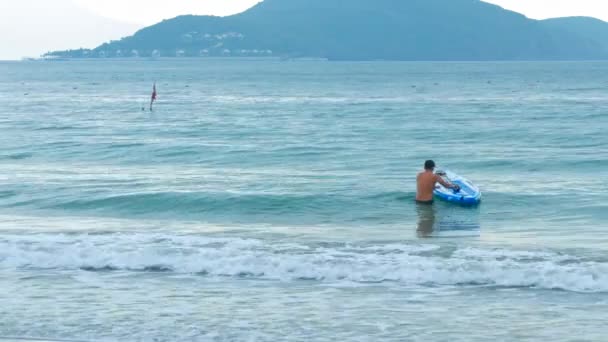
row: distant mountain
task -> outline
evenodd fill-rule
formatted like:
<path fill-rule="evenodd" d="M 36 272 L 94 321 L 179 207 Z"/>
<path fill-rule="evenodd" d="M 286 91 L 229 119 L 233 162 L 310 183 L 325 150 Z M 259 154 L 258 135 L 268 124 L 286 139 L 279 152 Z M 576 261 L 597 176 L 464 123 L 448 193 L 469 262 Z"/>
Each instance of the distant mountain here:
<path fill-rule="evenodd" d="M 595 18 L 585 17 L 566 17 L 564 18 L 559 18 L 543 20 L 542 25 L 558 34 L 568 34 L 590 41 L 604 49 L 604 52 L 608 51 L 608 23 Z"/>
<path fill-rule="evenodd" d="M 197 16 L 182 16 L 142 29 L 132 36 L 102 45 L 92 50 L 59 51 L 51 54 L 64 57 L 187 56 L 251 56 L 316 57 L 334 60 L 547 60 L 608 59 L 608 23 L 592 18 L 564 18 L 540 21 L 529 19 L 522 15 L 478 0 L 266 0 L 243 13 L 227 17 Z"/>

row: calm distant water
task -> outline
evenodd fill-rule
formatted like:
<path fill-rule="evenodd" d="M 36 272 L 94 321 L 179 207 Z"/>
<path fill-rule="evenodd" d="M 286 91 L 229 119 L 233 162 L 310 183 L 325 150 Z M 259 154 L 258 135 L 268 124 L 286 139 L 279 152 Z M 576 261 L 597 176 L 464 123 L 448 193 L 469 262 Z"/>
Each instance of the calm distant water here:
<path fill-rule="evenodd" d="M 608 63 L 341 63 L 210 60 L 163 60 L 159 61 L 121 61 L 0 63 L 0 335 L 99 341 L 418 341 L 606 341 L 608 312 Z M 440 204 L 424 209 L 413 204 L 416 173 L 429 158 L 479 184 L 485 200 L 477 209 Z M 153 113 L 145 111 L 153 82 L 157 81 L 159 100 Z"/>

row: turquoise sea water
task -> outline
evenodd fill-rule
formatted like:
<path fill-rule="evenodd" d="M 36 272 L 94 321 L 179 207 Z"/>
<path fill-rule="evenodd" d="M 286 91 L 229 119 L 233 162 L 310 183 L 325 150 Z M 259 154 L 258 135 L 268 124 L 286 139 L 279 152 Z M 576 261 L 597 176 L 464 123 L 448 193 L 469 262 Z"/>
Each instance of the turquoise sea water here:
<path fill-rule="evenodd" d="M 162 60 L 158 61 L 111 61 L 0 63 L 0 336 L 13 336 L 98 341 L 386 341 L 603 341 L 608 331 L 608 149 L 608 63 L 342 63 L 211 60 Z M 484 202 L 478 208 L 463 208 L 442 203 L 427 208 L 414 205 L 415 175 L 428 158 L 474 181 L 484 192 Z M 158 82 L 159 100 L 153 113 L 144 111 L 154 81 Z"/>

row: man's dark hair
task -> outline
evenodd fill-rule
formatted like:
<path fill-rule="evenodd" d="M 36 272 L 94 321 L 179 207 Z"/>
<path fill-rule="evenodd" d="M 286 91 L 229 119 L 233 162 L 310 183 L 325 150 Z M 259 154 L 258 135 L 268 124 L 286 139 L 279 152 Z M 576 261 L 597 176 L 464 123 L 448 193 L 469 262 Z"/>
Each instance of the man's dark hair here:
<path fill-rule="evenodd" d="M 432 160 L 427 160 L 425 163 L 425 167 L 424 165 L 425 170 L 431 170 L 435 168 L 435 166 L 436 166 L 434 161 Z"/>

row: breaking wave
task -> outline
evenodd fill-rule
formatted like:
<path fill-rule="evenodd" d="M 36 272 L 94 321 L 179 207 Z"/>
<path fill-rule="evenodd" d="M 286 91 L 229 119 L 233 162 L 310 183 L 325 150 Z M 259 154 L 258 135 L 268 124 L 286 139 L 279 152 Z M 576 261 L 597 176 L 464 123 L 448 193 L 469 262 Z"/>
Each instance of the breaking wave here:
<path fill-rule="evenodd" d="M 274 242 L 254 239 L 220 238 L 194 235 L 139 234 L 76 235 L 47 234 L 3 236 L 0 240 L 0 271 L 21 270 L 29 271 L 50 270 L 85 272 L 137 272 L 180 273 L 219 278 L 243 278 L 285 282 L 312 281 L 330 284 L 347 282 L 363 284 L 372 283 L 387 283 L 411 286 L 473 286 L 522 287 L 580 292 L 608 292 L 608 260 L 588 259 L 547 251 L 526 251 L 503 249 L 463 248 L 458 249 L 426 244 L 310 244 Z"/>

